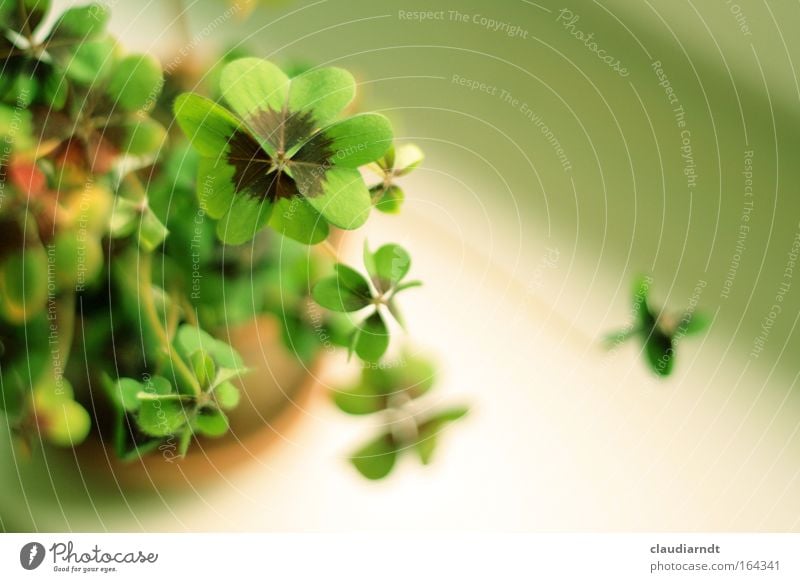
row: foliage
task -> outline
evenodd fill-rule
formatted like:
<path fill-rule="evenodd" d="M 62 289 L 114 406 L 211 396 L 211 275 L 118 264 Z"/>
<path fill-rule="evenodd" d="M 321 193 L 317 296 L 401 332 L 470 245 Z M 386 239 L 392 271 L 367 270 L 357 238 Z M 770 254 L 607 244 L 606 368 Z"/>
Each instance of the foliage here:
<path fill-rule="evenodd" d="M 411 258 L 401 246 L 394 244 L 387 244 L 379 248 L 375 253 L 371 253 L 366 245 L 364 249 L 364 263 L 369 274 L 369 279 L 344 264 L 338 263 L 334 266 L 334 275 L 319 281 L 313 289 L 312 296 L 319 305 L 328 309 L 339 312 L 360 312 L 367 309 L 367 314 L 361 323 L 352 331 L 348 342 L 350 353 L 355 353 L 365 362 L 376 363 L 383 357 L 389 345 L 390 333 L 381 311 L 385 309 L 403 326 L 403 319 L 396 302 L 396 295 L 404 290 L 421 285 L 419 281 L 402 282 L 410 269 Z"/>
<path fill-rule="evenodd" d="M 383 415 L 385 429 L 357 449 L 350 457 L 351 464 L 365 477 L 375 480 L 388 476 L 401 453 L 413 451 L 425 466 L 432 461 L 440 434 L 447 425 L 462 418 L 469 410 L 463 406 L 454 406 L 431 410 L 425 405 L 423 397 L 429 395 L 435 384 L 435 366 L 429 361 L 406 353 L 398 361 L 377 365 L 365 365 L 358 381 L 353 386 L 334 391 L 332 397 L 339 410 L 352 415 Z"/>
<path fill-rule="evenodd" d="M 182 457 L 197 438 L 219 438 L 229 431 L 228 413 L 241 401 L 239 378 L 249 372 L 236 349 L 213 336 L 215 331 L 270 313 L 281 321 L 285 346 L 304 362 L 313 361 L 324 347 L 348 345 L 365 363 L 378 364 L 390 343 L 383 310 L 401 322 L 394 295 L 418 283 L 405 281 L 411 262 L 406 250 L 387 243 L 374 253 L 365 250 L 366 277 L 337 262 L 329 278 L 323 254 L 311 249 L 341 230 L 354 230 L 365 223 L 372 208 L 397 213 L 403 196 L 395 182 L 419 164 L 423 153 L 412 144 L 394 145 L 391 122 L 381 114 L 353 112 L 356 80 L 344 69 L 295 64 L 288 75 L 271 62 L 249 56 L 240 48 L 198 70 L 174 69 L 165 77 L 158 60 L 146 54 L 127 54 L 105 30 L 110 10 L 99 2 L 71 8 L 49 20 L 49 0 L 0 0 L 0 137 L 4 144 L 0 165 L 0 410 L 22 449 L 42 441 L 58 446 L 77 446 L 93 432 L 110 439 L 119 458 L 133 460 L 173 442 Z M 340 312 L 372 309 L 354 330 Z M 380 173 L 381 183 L 368 188 L 360 171 L 368 166 Z M 205 95 L 184 92 L 186 86 L 204 87 Z M 337 303 L 335 287 L 341 283 L 345 292 Z M 420 425 L 420 430 L 439 422 L 433 417 Z M 313 301 L 331 310 L 320 313 Z"/>
<path fill-rule="evenodd" d="M 673 372 L 676 346 L 680 338 L 700 333 L 708 327 L 708 321 L 705 316 L 690 309 L 676 316 L 655 309 L 651 306 L 649 298 L 652 281 L 649 277 L 641 276 L 634 280 L 632 299 L 632 311 L 636 320 L 630 327 L 607 335 L 605 340 L 608 347 L 614 347 L 631 338 L 638 338 L 643 344 L 642 352 L 649 367 L 657 375 L 661 377 L 669 376 Z"/>

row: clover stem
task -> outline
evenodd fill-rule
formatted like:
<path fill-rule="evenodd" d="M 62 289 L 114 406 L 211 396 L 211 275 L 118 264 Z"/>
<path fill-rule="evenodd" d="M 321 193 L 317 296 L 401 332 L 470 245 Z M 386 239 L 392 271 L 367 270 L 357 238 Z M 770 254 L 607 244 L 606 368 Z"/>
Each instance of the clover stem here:
<path fill-rule="evenodd" d="M 324 240 L 321 244 L 322 248 L 332 257 L 334 261 L 338 263 L 341 262 L 338 253 L 336 249 L 328 240 Z"/>
<path fill-rule="evenodd" d="M 138 272 L 138 296 L 143 314 L 142 322 L 147 325 L 151 335 L 160 344 L 159 346 L 170 362 L 173 372 L 182 383 L 189 388 L 195 396 L 200 396 L 202 392 L 201 388 L 197 380 L 172 346 L 166 331 L 160 320 L 155 304 L 152 289 L 152 254 L 140 248 L 138 256 L 139 267 Z"/>

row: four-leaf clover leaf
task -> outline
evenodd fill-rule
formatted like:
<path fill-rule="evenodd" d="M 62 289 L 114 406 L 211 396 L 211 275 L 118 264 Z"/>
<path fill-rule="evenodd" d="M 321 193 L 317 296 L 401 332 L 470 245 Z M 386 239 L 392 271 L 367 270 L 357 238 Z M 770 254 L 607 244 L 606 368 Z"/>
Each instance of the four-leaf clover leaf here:
<path fill-rule="evenodd" d="M 96 50 L 92 42 L 103 34 L 110 14 L 107 7 L 95 3 L 66 10 L 57 20 L 49 32 L 43 33 L 40 29 L 50 9 L 51 0 L 0 0 L 0 53 L 4 59 L 0 76 L 0 99 L 26 106 L 32 103 L 41 103 L 55 110 L 62 109 L 67 98 L 68 86 L 64 76 L 71 80 L 91 81 L 97 71 Z"/>
<path fill-rule="evenodd" d="M 216 233 L 227 244 L 240 244 L 251 240 L 256 232 L 268 224 L 281 233 L 307 244 L 319 243 L 327 237 L 329 224 L 344 229 L 356 229 L 366 221 L 371 207 L 369 192 L 358 168 L 380 158 L 392 143 L 392 130 L 389 121 L 381 114 L 367 113 L 336 121 L 337 117 L 355 96 L 355 81 L 347 71 L 337 68 L 314 69 L 291 79 L 272 63 L 256 58 L 244 58 L 228 63 L 221 72 L 220 87 L 222 98 L 232 111 L 209 99 L 190 93 L 179 96 L 175 105 L 176 120 L 201 156 L 198 178 L 198 195 L 209 216 L 219 220 Z"/>
<path fill-rule="evenodd" d="M 406 250 L 395 244 L 388 244 L 381 247 L 373 254 L 365 245 L 364 260 L 369 275 L 369 279 L 346 265 L 339 263 L 334 266 L 335 274 L 318 282 L 312 290 L 312 297 L 321 306 L 336 312 L 356 312 L 371 307 L 371 311 L 351 335 L 350 348 L 365 362 L 377 362 L 385 353 L 389 344 L 389 331 L 381 311 L 384 307 L 400 325 L 404 325 L 403 319 L 395 300 L 396 295 L 406 289 L 421 285 L 419 281 L 403 281 L 410 269 L 411 259 Z"/>
<path fill-rule="evenodd" d="M 76 94 L 65 111 L 47 114 L 38 130 L 44 141 L 53 144 L 55 158 L 67 166 L 86 168 L 96 173 L 108 173 L 120 156 L 127 155 L 148 158 L 157 152 L 166 137 L 165 129 L 146 114 L 154 105 L 163 83 L 163 76 L 160 64 L 154 57 L 142 54 L 118 55 L 113 41 L 108 39 L 85 45 L 95 51 L 99 69 L 93 71 L 91 84 L 85 88 L 73 83 L 70 89 Z M 64 180 L 69 176 L 69 172 L 62 172 L 59 179 Z"/>
<path fill-rule="evenodd" d="M 404 144 L 397 147 L 392 146 L 374 165 L 377 172 L 382 178 L 381 182 L 369 188 L 373 203 L 376 209 L 385 213 L 392 214 L 399 213 L 405 197 L 404 191 L 394 182 L 397 178 L 405 176 L 419 166 L 424 159 L 424 154 L 420 148 L 414 144 Z"/>
<path fill-rule="evenodd" d="M 364 477 L 375 480 L 385 478 L 395 466 L 398 456 L 407 451 L 415 451 L 423 465 L 429 464 L 433 457 L 440 433 L 446 425 L 467 415 L 468 408 L 464 406 L 455 406 L 434 410 L 418 405 L 417 399 L 429 394 L 435 383 L 436 369 L 429 360 L 411 356 L 406 353 L 399 361 L 381 366 L 364 366 L 359 380 L 354 386 L 333 392 L 334 403 L 344 412 L 355 415 L 363 415 L 379 413 L 385 416 L 386 429 L 357 449 L 350 457 L 350 462 Z"/>
<path fill-rule="evenodd" d="M 178 437 L 178 453 L 184 457 L 194 434 L 214 438 L 224 435 L 229 430 L 229 422 L 225 411 L 235 408 L 240 401 L 240 391 L 231 381 L 247 371 L 239 354 L 229 345 L 214 338 L 200 328 L 186 324 L 177 329 L 175 346 L 180 357 L 190 368 L 199 388 L 198 394 L 183 391 L 164 376 L 152 376 L 141 382 L 131 378 L 121 378 L 114 382 L 108 377 L 104 378 L 104 386 L 118 412 L 115 446 L 117 454 L 124 459 L 132 459 L 158 445 L 163 439 L 174 436 Z M 126 415 L 132 416 L 136 427 L 145 440 L 130 447 Z"/>
<path fill-rule="evenodd" d="M 634 282 L 632 308 L 636 320 L 629 328 L 610 334 L 606 338 L 606 343 L 613 347 L 633 337 L 637 337 L 643 342 L 643 353 L 648 364 L 655 373 L 662 377 L 668 376 L 674 368 L 675 347 L 678 340 L 684 336 L 696 334 L 703 331 L 708 325 L 708 319 L 690 309 L 677 317 L 654 309 L 649 304 L 649 294 L 652 281 L 649 277 L 638 277 Z"/>

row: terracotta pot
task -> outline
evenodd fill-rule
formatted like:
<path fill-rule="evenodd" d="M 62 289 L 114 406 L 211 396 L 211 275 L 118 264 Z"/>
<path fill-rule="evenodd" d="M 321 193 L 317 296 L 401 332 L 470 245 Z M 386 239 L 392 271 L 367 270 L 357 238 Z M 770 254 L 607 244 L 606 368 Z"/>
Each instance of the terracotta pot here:
<path fill-rule="evenodd" d="M 240 383 L 242 398 L 238 407 L 229 414 L 231 431 L 219 439 L 197 438 L 191 445 L 186 458 L 178 460 L 175 444 L 169 443 L 135 461 L 124 462 L 117 459 L 110 444 L 96 439 L 88 441 L 75 449 L 78 465 L 96 481 L 116 483 L 124 489 L 155 489 L 159 491 L 181 489 L 217 479 L 239 466 L 255 458 L 271 445 L 283 439 L 299 418 L 315 386 L 323 357 L 319 354 L 310 367 L 306 367 L 287 351 L 281 341 L 280 324 L 274 316 L 262 316 L 253 322 L 224 331 L 219 337 L 237 349 L 250 369 Z"/>

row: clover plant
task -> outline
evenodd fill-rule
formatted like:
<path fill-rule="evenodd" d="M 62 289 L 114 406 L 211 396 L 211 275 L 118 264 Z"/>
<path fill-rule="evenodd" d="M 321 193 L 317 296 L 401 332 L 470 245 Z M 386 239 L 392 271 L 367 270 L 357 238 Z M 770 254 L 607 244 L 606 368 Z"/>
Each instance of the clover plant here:
<path fill-rule="evenodd" d="M 705 330 L 708 325 L 708 320 L 704 315 L 693 310 L 687 310 L 681 314 L 671 314 L 652 308 L 649 298 L 652 279 L 646 276 L 639 276 L 634 281 L 632 297 L 632 310 L 635 320 L 628 328 L 606 335 L 605 342 L 610 347 L 614 347 L 627 340 L 637 338 L 643 344 L 642 352 L 651 370 L 660 377 L 668 376 L 673 372 L 676 346 L 679 340 L 686 336 L 697 334 Z"/>
<path fill-rule="evenodd" d="M 351 415 L 383 415 L 383 430 L 356 450 L 350 457 L 351 464 L 364 476 L 370 479 L 382 479 L 392 471 L 399 455 L 409 452 L 414 452 L 425 466 L 432 461 L 440 433 L 450 423 L 460 419 L 469 412 L 466 406 L 453 406 L 431 410 L 426 406 L 424 397 L 430 393 L 435 383 L 436 370 L 432 363 L 426 359 L 405 353 L 400 359 L 379 365 L 365 365 L 358 381 L 354 385 L 333 392 L 333 399 L 338 408 Z"/>
<path fill-rule="evenodd" d="M 430 387 L 430 365 L 413 364 L 379 371 L 391 353 L 388 318 L 402 323 L 397 296 L 419 282 L 407 281 L 412 259 L 398 244 L 383 244 L 374 253 L 364 246 L 364 275 L 330 258 L 332 234 L 362 227 L 373 208 L 398 213 L 404 197 L 398 181 L 420 163 L 424 155 L 415 144 L 395 143 L 391 124 L 384 115 L 354 111 L 355 80 L 344 68 L 293 65 L 291 75 L 240 48 L 191 73 L 179 67 L 166 76 L 153 56 L 127 53 L 105 30 L 109 9 L 98 3 L 67 9 L 45 30 L 49 0 L 0 0 L 0 140 L 0 381 L 0 409 L 22 451 L 41 444 L 75 447 L 88 438 L 105 439 L 123 461 L 169 449 L 171 461 L 187 454 L 196 439 L 221 437 L 230 430 L 228 413 L 240 403 L 240 377 L 251 372 L 235 349 L 220 337 L 220 331 L 268 314 L 280 321 L 284 347 L 307 365 L 327 347 L 345 346 L 367 366 L 357 390 L 384 399 L 373 410 L 398 413 Z M 392 457 L 405 448 L 417 448 L 424 463 L 429 461 L 437 429 L 463 412 L 456 408 L 436 413 L 415 413 L 405 429 L 391 431 L 370 447 Z M 368 478 L 387 473 L 388 460 L 363 460 L 353 461 Z M 372 169 L 380 181 L 368 185 L 361 171 Z"/>

